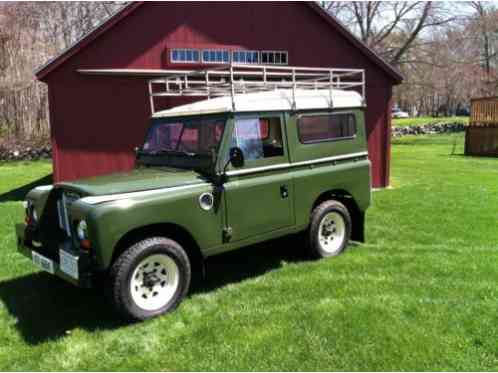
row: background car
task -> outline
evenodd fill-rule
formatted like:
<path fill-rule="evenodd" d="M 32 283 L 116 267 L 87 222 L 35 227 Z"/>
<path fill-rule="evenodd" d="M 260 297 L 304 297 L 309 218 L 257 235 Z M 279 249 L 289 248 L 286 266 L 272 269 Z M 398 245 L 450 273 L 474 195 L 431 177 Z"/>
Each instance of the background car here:
<path fill-rule="evenodd" d="M 392 113 L 392 118 L 409 118 L 409 114 L 398 109 L 399 110 L 393 110 Z"/>

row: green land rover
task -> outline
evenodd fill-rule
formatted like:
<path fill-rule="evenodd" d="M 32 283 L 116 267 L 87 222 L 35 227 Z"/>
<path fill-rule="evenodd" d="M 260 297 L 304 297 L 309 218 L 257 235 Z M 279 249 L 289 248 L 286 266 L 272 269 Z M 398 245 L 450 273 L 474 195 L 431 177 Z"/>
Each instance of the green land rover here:
<path fill-rule="evenodd" d="M 81 287 L 106 286 L 117 309 L 128 319 L 143 320 L 173 310 L 187 294 L 193 275 L 203 272 L 204 259 L 213 255 L 290 234 L 300 234 L 310 255 L 316 258 L 335 256 L 343 251 L 349 240 L 364 241 L 364 215 L 371 198 L 370 171 L 364 122 L 364 99 L 354 90 L 323 88 L 318 77 L 312 90 L 304 84 L 261 91 L 249 91 L 249 85 L 244 86 L 245 93 L 237 86 L 233 93 L 154 113 L 143 146 L 136 150 L 136 167 L 134 171 L 38 187 L 28 193 L 26 203 L 26 223 L 16 225 L 18 250 L 43 269 Z"/>

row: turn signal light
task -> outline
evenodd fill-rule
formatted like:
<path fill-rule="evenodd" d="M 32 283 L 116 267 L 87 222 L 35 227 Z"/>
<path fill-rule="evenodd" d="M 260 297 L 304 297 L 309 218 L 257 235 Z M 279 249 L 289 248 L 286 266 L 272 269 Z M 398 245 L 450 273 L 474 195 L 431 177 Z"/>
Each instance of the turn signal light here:
<path fill-rule="evenodd" d="M 91 248 L 91 244 L 89 240 L 87 239 L 83 240 L 81 240 L 80 243 L 81 247 L 88 250 Z"/>

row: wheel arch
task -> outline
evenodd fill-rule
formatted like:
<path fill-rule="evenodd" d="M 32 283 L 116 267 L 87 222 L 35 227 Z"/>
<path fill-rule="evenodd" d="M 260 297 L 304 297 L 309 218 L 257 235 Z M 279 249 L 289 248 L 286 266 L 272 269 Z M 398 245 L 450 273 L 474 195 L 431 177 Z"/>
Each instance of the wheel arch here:
<path fill-rule="evenodd" d="M 352 224 L 352 229 L 351 238 L 353 241 L 364 242 L 365 240 L 364 228 L 365 218 L 365 214 L 359 207 L 352 194 L 345 190 L 341 189 L 335 189 L 321 193 L 311 206 L 310 217 L 312 211 L 320 204 L 328 200 L 335 200 L 342 203 L 348 210 L 351 216 Z"/>
<path fill-rule="evenodd" d="M 132 229 L 123 235 L 118 241 L 114 248 L 109 266 L 129 247 L 143 239 L 156 236 L 169 238 L 179 243 L 185 251 L 190 261 L 192 268 L 192 273 L 194 276 L 198 274 L 202 276 L 204 275 L 204 256 L 199 246 L 193 236 L 184 228 L 176 224 L 170 223 L 161 223 L 157 224 L 152 224 Z"/>

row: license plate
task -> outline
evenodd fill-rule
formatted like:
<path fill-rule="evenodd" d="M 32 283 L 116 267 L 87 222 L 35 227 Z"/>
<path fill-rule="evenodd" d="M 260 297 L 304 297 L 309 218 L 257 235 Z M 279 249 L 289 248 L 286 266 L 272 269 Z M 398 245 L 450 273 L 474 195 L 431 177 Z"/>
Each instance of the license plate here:
<path fill-rule="evenodd" d="M 78 266 L 78 257 L 70 254 L 63 250 L 59 250 L 60 262 L 59 267 L 60 265 L 60 270 L 65 273 L 71 277 L 75 279 L 79 279 Z"/>
<path fill-rule="evenodd" d="M 41 255 L 34 251 L 32 251 L 32 259 L 34 264 L 43 270 L 52 274 L 54 274 L 54 265 L 53 261 Z"/>

